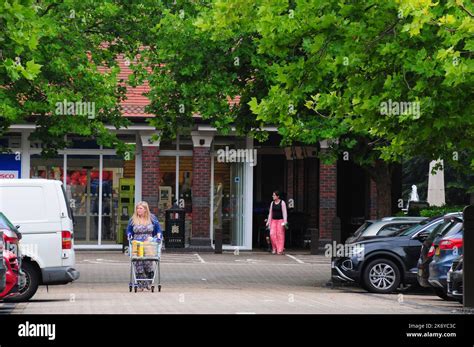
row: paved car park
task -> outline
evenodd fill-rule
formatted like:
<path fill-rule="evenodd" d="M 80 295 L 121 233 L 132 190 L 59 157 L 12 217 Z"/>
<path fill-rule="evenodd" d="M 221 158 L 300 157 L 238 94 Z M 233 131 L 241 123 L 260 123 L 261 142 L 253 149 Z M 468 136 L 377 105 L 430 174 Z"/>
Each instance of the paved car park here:
<path fill-rule="evenodd" d="M 297 252 L 279 256 L 261 252 L 224 253 L 220 255 L 209 253 L 163 253 L 161 265 L 161 280 L 163 287 L 161 292 L 129 292 L 129 258 L 122 253 L 101 251 L 93 252 L 76 252 L 76 266 L 82 275 L 79 280 L 69 285 L 41 287 L 33 299 L 26 303 L 12 304 L 0 303 L 0 314 L 123 314 L 132 313 L 147 314 L 174 313 L 276 314 L 282 313 L 295 314 L 365 314 L 369 313 L 388 314 L 450 314 L 463 313 L 462 305 L 456 302 L 442 300 L 428 292 L 413 291 L 402 294 L 371 294 L 357 287 L 348 286 L 332 288 L 326 285 L 331 276 L 330 259 L 322 255 L 312 255 Z"/>

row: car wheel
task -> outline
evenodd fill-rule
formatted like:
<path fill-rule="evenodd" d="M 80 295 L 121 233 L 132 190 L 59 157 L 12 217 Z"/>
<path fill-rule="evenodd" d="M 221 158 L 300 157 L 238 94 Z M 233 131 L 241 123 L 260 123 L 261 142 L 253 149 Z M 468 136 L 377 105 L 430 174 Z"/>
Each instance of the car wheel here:
<path fill-rule="evenodd" d="M 32 297 L 33 297 L 37 290 L 39 285 L 39 276 L 38 269 L 30 262 L 22 262 L 22 270 L 25 274 L 26 279 L 25 284 L 22 288 L 19 288 L 19 294 L 10 298 L 5 299 L 6 302 L 21 302 L 28 301 Z"/>
<path fill-rule="evenodd" d="M 398 267 L 394 262 L 387 259 L 376 259 L 368 264 L 364 271 L 363 278 L 364 286 L 368 291 L 376 293 L 390 293 L 396 290 L 400 284 L 401 278 L 400 271 Z"/>

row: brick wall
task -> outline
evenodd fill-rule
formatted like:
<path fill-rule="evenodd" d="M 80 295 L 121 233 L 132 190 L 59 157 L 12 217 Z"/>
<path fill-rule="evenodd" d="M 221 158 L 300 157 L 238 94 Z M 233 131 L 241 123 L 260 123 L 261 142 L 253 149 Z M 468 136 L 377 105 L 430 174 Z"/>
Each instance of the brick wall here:
<path fill-rule="evenodd" d="M 193 166 L 192 189 L 193 213 L 192 237 L 205 238 L 209 238 L 210 236 L 209 228 L 210 224 L 210 193 L 211 171 L 211 164 L 210 147 L 193 147 Z"/>
<path fill-rule="evenodd" d="M 142 199 L 148 203 L 150 207 L 151 212 L 156 215 L 158 214 L 158 206 L 159 188 L 160 178 L 159 151 L 160 153 L 159 147 L 143 147 L 142 152 Z"/>
<path fill-rule="evenodd" d="M 334 221 L 337 216 L 337 164 L 325 164 L 321 161 L 320 166 L 320 179 L 319 186 L 320 192 L 319 197 L 320 201 L 319 218 L 319 222 L 320 240 L 331 240 L 334 226 Z"/>

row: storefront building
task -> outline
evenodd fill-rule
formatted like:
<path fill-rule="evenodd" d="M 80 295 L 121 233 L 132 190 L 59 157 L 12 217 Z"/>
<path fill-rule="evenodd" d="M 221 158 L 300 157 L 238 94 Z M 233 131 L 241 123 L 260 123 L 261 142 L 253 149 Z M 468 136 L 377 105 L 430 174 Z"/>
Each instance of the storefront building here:
<path fill-rule="evenodd" d="M 8 133 L 0 139 L 0 147 L 8 148 L 10 152 L 0 154 L 0 179 L 23 178 L 38 178 L 62 180 L 75 220 L 75 242 L 77 248 L 121 249 L 124 230 L 137 202 L 146 200 L 164 227 L 164 213 L 175 203 L 185 210 L 185 245 L 188 249 L 213 250 L 216 232 L 222 236 L 223 249 L 250 250 L 264 246 L 265 223 L 273 190 L 282 192 L 290 210 L 289 218 L 290 230 L 287 236 L 287 248 L 307 248 L 311 242 L 320 246 L 333 240 L 339 240 L 355 229 L 362 219 L 375 217 L 375 186 L 361 170 L 341 161 L 331 164 L 320 162 L 317 152 L 327 150 L 327 143 L 321 143 L 316 146 L 297 146 L 282 148 L 275 128 L 267 128 L 271 136 L 266 142 L 260 143 L 251 138 L 234 135 L 221 136 L 216 129 L 197 120 L 191 132 L 178 135 L 175 141 L 154 142 L 151 137 L 158 132 L 145 121 L 150 116 L 144 112 L 148 100 L 141 94 L 147 90 L 141 87 L 128 90 L 128 100 L 123 103 L 124 116 L 130 118 L 134 124 L 125 129 L 110 128 L 123 141 L 134 146 L 136 151 L 124 158 L 119 156 L 113 148 L 104 148 L 91 139 L 82 138 L 72 135 L 68 137 L 71 147 L 59 150 L 56 158 L 41 158 L 41 143 L 30 142 L 29 136 L 34 129 L 35 124 L 20 124 L 11 126 Z M 131 71 L 122 63 L 123 78 Z"/>
<path fill-rule="evenodd" d="M 100 147 L 93 140 L 74 137 L 68 137 L 74 146 L 59 150 L 55 158 L 41 158 L 41 143 L 31 143 L 28 138 L 35 125 L 19 125 L 11 127 L 11 131 L 0 140 L 3 147 L 10 151 L 0 156 L 0 175 L 4 178 L 33 178 L 54 179 L 62 181 L 75 219 L 75 237 L 77 248 L 121 248 L 123 231 L 133 211 L 135 202 L 143 200 L 148 202 L 153 213 L 157 214 L 162 224 L 164 223 L 164 212 L 175 203 L 186 210 L 186 244 L 194 246 L 211 247 L 214 227 L 222 228 L 225 238 L 224 248 L 252 249 L 252 234 L 244 232 L 252 229 L 252 190 L 253 167 L 245 163 L 219 162 L 215 154 L 220 147 L 232 148 L 251 146 L 252 141 L 235 137 L 219 138 L 214 130 L 197 131 L 188 136 L 178 136 L 176 141 L 163 143 L 149 141 L 155 131 L 147 125 L 135 125 L 117 133 L 120 139 L 135 146 L 135 153 L 128 158 L 119 157 L 114 149 Z"/>
<path fill-rule="evenodd" d="M 77 248 L 122 249 L 124 229 L 134 209 L 135 202 L 144 200 L 148 202 L 153 213 L 157 214 L 162 225 L 165 221 L 164 212 L 176 202 L 185 212 L 186 248 L 212 250 L 216 229 L 222 236 L 223 249 L 250 250 L 264 246 L 264 227 L 273 190 L 282 191 L 290 209 L 290 221 L 291 232 L 287 237 L 288 248 L 308 248 L 316 228 L 321 245 L 341 238 L 365 218 L 375 217 L 375 185 L 359 170 L 347 167 L 346 163 L 323 164 L 317 157 L 318 151 L 325 151 L 323 143 L 318 148 L 300 146 L 281 148 L 275 132 L 266 143 L 259 143 L 249 137 L 221 136 L 210 125 L 197 125 L 189 135 L 179 135 L 175 141 L 161 143 L 149 141 L 156 131 L 145 124 L 136 124 L 117 132 L 120 139 L 135 146 L 135 152 L 127 158 L 119 157 L 114 149 L 100 147 L 93 140 L 70 136 L 73 147 L 60 150 L 55 158 L 41 158 L 41 144 L 30 142 L 28 138 L 35 125 L 13 125 L 10 132 L 0 140 L 0 144 L 11 151 L 0 156 L 0 175 L 1 179 L 18 178 L 37 178 L 62 180 L 75 220 L 75 237 Z M 243 153 L 255 153 L 255 157 L 244 157 Z"/>

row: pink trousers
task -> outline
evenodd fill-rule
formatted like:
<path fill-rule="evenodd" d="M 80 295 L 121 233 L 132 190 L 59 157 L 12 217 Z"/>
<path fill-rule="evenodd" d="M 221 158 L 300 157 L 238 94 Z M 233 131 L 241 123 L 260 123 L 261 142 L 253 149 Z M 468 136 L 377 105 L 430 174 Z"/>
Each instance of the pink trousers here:
<path fill-rule="evenodd" d="M 285 221 L 281 220 L 272 220 L 270 226 L 270 237 L 272 245 L 272 250 L 278 253 L 282 253 L 284 249 L 285 239 L 285 229 L 283 225 L 281 224 Z"/>

